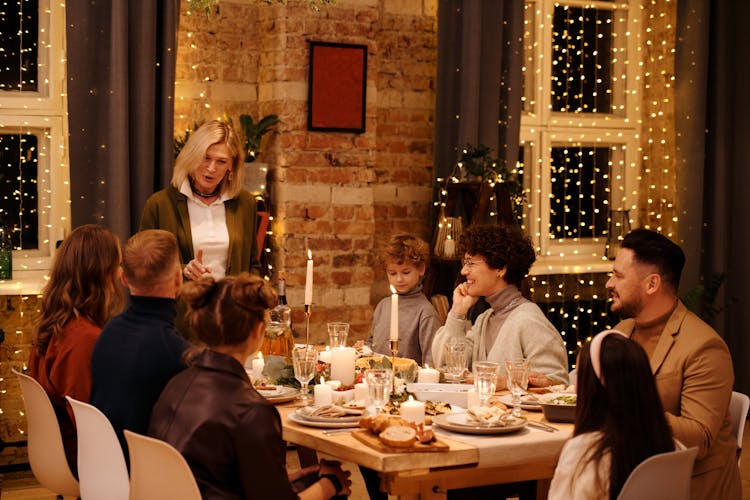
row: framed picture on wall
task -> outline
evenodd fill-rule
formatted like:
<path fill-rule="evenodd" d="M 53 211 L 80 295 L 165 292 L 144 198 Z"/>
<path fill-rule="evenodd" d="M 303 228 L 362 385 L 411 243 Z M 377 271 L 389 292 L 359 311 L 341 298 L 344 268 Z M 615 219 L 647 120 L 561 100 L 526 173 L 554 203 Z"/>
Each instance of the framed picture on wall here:
<path fill-rule="evenodd" d="M 308 119 L 308 129 L 315 131 L 329 131 L 363 133 L 365 128 L 367 45 L 360 45 L 310 41 L 310 48 Z"/>

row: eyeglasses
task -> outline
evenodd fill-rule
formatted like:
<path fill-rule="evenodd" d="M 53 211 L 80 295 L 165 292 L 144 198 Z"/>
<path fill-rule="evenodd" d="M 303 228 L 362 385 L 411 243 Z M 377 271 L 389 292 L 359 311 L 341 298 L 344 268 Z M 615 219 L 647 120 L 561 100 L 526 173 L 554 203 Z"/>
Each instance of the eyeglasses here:
<path fill-rule="evenodd" d="M 484 260 L 475 260 L 467 258 L 465 258 L 461 260 L 462 267 L 467 267 L 471 268 L 475 266 L 485 262 Z"/>

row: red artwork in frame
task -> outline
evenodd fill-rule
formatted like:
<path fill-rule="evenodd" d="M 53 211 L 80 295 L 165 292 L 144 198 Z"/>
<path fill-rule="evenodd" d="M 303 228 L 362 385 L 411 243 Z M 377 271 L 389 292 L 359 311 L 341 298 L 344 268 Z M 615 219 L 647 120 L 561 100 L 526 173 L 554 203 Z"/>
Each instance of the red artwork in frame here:
<path fill-rule="evenodd" d="M 315 131 L 330 131 L 364 133 L 365 127 L 367 45 L 359 45 L 323 42 L 310 42 L 309 98 L 308 121 L 308 129 Z"/>

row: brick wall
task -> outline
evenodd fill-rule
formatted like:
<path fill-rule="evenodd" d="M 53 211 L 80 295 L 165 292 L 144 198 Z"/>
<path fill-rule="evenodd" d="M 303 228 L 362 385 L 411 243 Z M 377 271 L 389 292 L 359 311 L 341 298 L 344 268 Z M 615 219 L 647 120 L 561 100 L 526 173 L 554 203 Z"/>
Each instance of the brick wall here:
<path fill-rule="evenodd" d="M 392 232 L 407 231 L 429 239 L 430 223 L 436 56 L 437 0 L 340 0 L 315 12 L 304 1 L 290 0 L 284 5 L 268 5 L 254 2 L 222 0 L 213 16 L 182 12 L 179 37 L 176 111 L 178 131 L 198 121 L 228 114 L 235 119 L 239 113 L 249 112 L 255 116 L 277 113 L 282 121 L 279 134 L 270 140 L 261 159 L 271 166 L 275 269 L 286 274 L 288 299 L 293 308 L 297 330 L 304 333 L 303 296 L 306 247 L 312 248 L 315 264 L 313 311 L 311 318 L 311 341 L 324 341 L 327 320 L 350 321 L 354 340 L 367 337 L 374 304 L 387 293 L 384 275 L 373 254 Z M 368 45 L 366 130 L 364 134 L 307 131 L 308 40 Z"/>

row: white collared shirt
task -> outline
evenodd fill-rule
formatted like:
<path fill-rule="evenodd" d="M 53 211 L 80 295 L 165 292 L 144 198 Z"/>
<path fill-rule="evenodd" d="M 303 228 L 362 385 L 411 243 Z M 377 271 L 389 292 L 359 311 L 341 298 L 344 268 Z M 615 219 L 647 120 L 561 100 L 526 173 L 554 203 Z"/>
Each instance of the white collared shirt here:
<path fill-rule="evenodd" d="M 188 179 L 185 179 L 179 191 L 187 197 L 187 205 L 190 223 L 194 256 L 199 250 L 203 250 L 203 264 L 211 269 L 211 275 L 217 280 L 225 277 L 228 257 L 229 243 L 229 236 L 226 221 L 226 215 L 224 203 L 228 198 L 223 192 L 218 199 L 207 205 L 193 194 Z"/>

